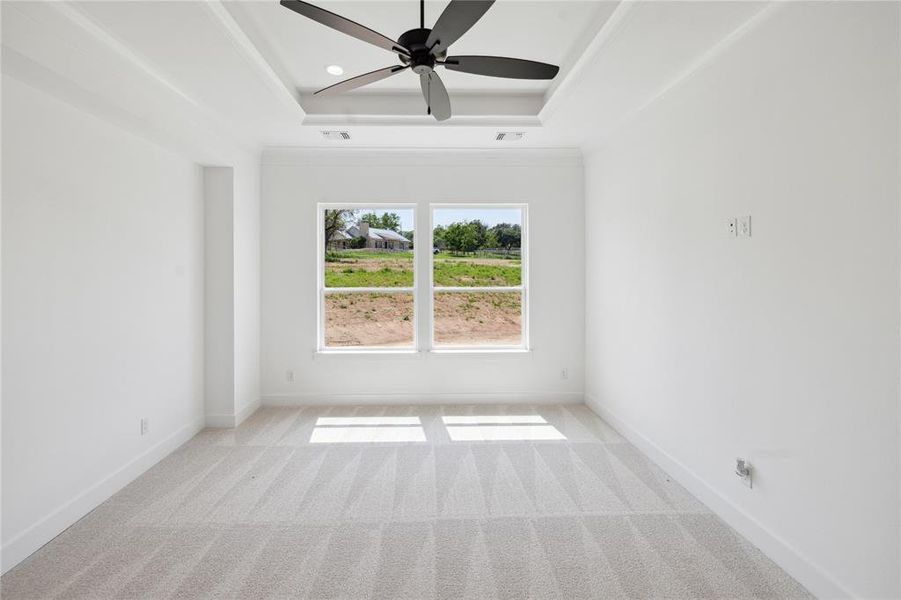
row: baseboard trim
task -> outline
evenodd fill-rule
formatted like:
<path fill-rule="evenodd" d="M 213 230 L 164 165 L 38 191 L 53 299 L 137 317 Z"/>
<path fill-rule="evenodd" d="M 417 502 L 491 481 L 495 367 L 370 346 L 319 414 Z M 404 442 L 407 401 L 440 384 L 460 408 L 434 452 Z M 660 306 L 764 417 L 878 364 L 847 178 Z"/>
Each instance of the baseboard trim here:
<path fill-rule="evenodd" d="M 262 400 L 257 398 L 235 414 L 227 413 L 223 413 L 217 414 L 213 413 L 205 415 L 205 419 L 206 427 L 220 429 L 228 429 L 235 428 L 255 412 L 262 406 Z"/>
<path fill-rule="evenodd" d="M 279 394 L 263 395 L 262 406 L 299 406 L 358 405 L 421 405 L 450 404 L 454 405 L 465 404 L 584 404 L 584 395 L 580 392 L 559 392 L 543 393 L 517 392 L 509 393 L 401 393 L 379 394 Z"/>
<path fill-rule="evenodd" d="M 593 395 L 585 394 L 586 405 L 727 523 L 747 539 L 818 598 L 860 598 L 834 579 L 822 568 L 701 479 L 694 471 L 682 463 L 608 409 Z"/>
<path fill-rule="evenodd" d="M 87 514 L 194 436 L 203 429 L 203 422 L 199 420 L 181 428 L 123 465 L 104 478 L 78 494 L 74 498 L 60 506 L 2 546 L 2 572 L 6 573 Z"/>
<path fill-rule="evenodd" d="M 235 428 L 239 425 L 254 413 L 262 407 L 262 399 L 258 398 L 251 402 L 238 412 L 235 418 Z"/>
<path fill-rule="evenodd" d="M 229 429 L 235 427 L 236 417 L 234 414 L 205 414 L 205 425 L 207 428 L 222 429 Z"/>

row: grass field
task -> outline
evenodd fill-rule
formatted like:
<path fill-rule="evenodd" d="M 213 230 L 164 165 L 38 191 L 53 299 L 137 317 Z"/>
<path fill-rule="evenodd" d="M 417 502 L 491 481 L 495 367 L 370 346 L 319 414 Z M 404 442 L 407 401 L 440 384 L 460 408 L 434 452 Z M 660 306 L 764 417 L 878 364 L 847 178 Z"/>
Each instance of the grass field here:
<path fill-rule="evenodd" d="M 327 254 L 325 266 L 325 287 L 413 287 L 413 252 L 375 252 L 364 250 L 346 250 Z M 454 256 L 442 253 L 434 256 L 434 281 L 436 286 L 461 287 L 516 286 L 521 284 L 521 263 L 519 259 Z"/>

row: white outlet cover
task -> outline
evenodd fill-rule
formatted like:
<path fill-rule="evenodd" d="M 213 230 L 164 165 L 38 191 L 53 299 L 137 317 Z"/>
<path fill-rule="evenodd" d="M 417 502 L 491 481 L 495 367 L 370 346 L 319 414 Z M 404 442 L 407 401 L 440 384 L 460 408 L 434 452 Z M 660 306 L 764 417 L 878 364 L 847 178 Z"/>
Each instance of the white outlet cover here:
<path fill-rule="evenodd" d="M 736 218 L 730 218 L 727 222 L 727 232 L 730 237 L 737 237 L 738 233 L 738 226 Z"/>

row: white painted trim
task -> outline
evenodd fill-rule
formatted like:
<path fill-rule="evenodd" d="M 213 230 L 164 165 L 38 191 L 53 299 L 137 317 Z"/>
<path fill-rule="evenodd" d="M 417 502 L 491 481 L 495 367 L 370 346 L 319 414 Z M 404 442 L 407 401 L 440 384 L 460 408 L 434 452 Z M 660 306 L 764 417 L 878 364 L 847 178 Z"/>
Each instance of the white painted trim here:
<path fill-rule="evenodd" d="M 273 68 L 229 11 L 220 0 L 211 0 L 202 4 L 213 16 L 222 27 L 236 47 L 277 98 L 292 111 L 296 112 L 299 119 L 303 119 L 306 114 L 303 109 L 296 94 Z M 235 10 L 241 10 L 237 6 Z"/>
<path fill-rule="evenodd" d="M 233 429 L 239 425 L 261 407 L 262 403 L 262 399 L 257 399 L 247 405 L 235 414 L 229 413 L 210 413 L 205 415 L 205 426 L 209 428 L 222 429 Z"/>
<path fill-rule="evenodd" d="M 768 20 L 779 10 L 785 6 L 787 2 L 769 2 L 753 15 L 704 52 L 667 82 L 650 97 L 642 103 L 628 111 L 615 124 L 611 126 L 597 144 L 591 144 L 586 142 L 583 146 L 586 155 L 590 155 L 604 146 L 605 141 L 613 137 L 614 133 L 633 121 L 649 107 L 657 103 L 672 91 L 680 87 L 711 64 L 735 44 Z"/>
<path fill-rule="evenodd" d="M 290 406 L 375 405 L 431 405 L 444 404 L 455 405 L 478 404 L 581 404 L 585 402 L 582 392 L 549 392 L 545 393 L 531 392 L 473 393 L 413 393 L 405 392 L 385 394 L 283 394 L 263 395 L 263 406 L 285 407 Z"/>
<path fill-rule="evenodd" d="M 243 422 L 262 407 L 262 399 L 258 398 L 251 402 L 238 412 L 234 419 L 235 427 L 239 426 Z"/>
<path fill-rule="evenodd" d="M 538 114 L 539 119 L 543 124 L 553 115 L 578 86 L 581 82 L 586 68 L 595 63 L 599 55 L 607 44 L 619 31 L 634 3 L 632 0 L 621 0 L 612 13 L 599 29 L 594 37 L 575 62 L 557 82 L 553 82 L 545 94 L 544 104 Z"/>
<path fill-rule="evenodd" d="M 205 415 L 205 427 L 217 429 L 230 429 L 235 427 L 236 418 L 234 414 L 228 413 L 211 413 Z"/>
<path fill-rule="evenodd" d="M 193 437 L 203 428 L 203 423 L 198 421 L 183 427 L 140 454 L 54 510 L 3 545 L 2 552 L 2 572 L 6 572 L 18 564 L 146 471 Z"/>
<path fill-rule="evenodd" d="M 95 41 L 103 46 L 164 89 L 171 95 L 179 100 L 185 110 L 193 114 L 196 119 L 203 121 L 220 134 L 229 143 L 241 152 L 253 155 L 257 154 L 258 145 L 246 135 L 236 135 L 234 124 L 210 109 L 163 74 L 161 70 L 145 60 L 96 21 L 81 7 L 71 2 L 51 2 L 46 5 L 51 7 Z M 102 115 L 106 120 L 110 120 L 107 115 Z M 61 98 L 65 101 L 71 103 L 69 99 Z"/>
<path fill-rule="evenodd" d="M 760 549 L 765 554 L 818 598 L 859 598 L 863 596 L 851 592 L 843 585 L 834 579 L 830 574 L 752 516 L 737 506 L 709 484 L 690 468 L 609 410 L 595 396 L 585 393 L 585 404 L 607 423 L 623 436 L 739 533 Z"/>
<path fill-rule="evenodd" d="M 365 293 L 404 293 L 411 294 L 415 292 L 415 287 L 323 287 L 321 291 L 327 294 L 342 294 Z"/>
<path fill-rule="evenodd" d="M 322 114 L 307 114 L 303 120 L 302 125 L 310 127 L 339 128 L 359 126 L 372 127 L 435 127 L 436 123 L 433 117 L 421 114 L 411 115 Z M 528 128 L 539 128 L 543 125 L 538 116 L 534 115 L 457 115 L 437 125 L 443 128 L 468 127 L 481 127 L 487 129 Z"/>
<path fill-rule="evenodd" d="M 582 152 L 577 148 L 533 149 L 481 149 L 453 148 L 443 149 L 351 148 L 273 147 L 268 147 L 262 152 L 261 165 L 266 166 L 332 166 L 345 168 L 355 166 L 441 166 L 445 167 L 458 166 L 491 168 L 506 167 L 541 166 L 582 167 Z"/>

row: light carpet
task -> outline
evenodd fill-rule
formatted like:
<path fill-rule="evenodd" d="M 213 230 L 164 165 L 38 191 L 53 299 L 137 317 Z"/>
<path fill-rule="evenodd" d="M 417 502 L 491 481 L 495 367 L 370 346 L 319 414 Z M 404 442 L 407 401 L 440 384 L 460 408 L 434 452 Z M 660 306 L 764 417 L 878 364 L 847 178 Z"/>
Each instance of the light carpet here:
<path fill-rule="evenodd" d="M 583 406 L 511 406 L 273 407 L 261 409 L 235 430 L 205 430 L 1 578 L 3 600 L 22 598 L 320 598 L 377 599 L 810 598 L 803 588 Z"/>

